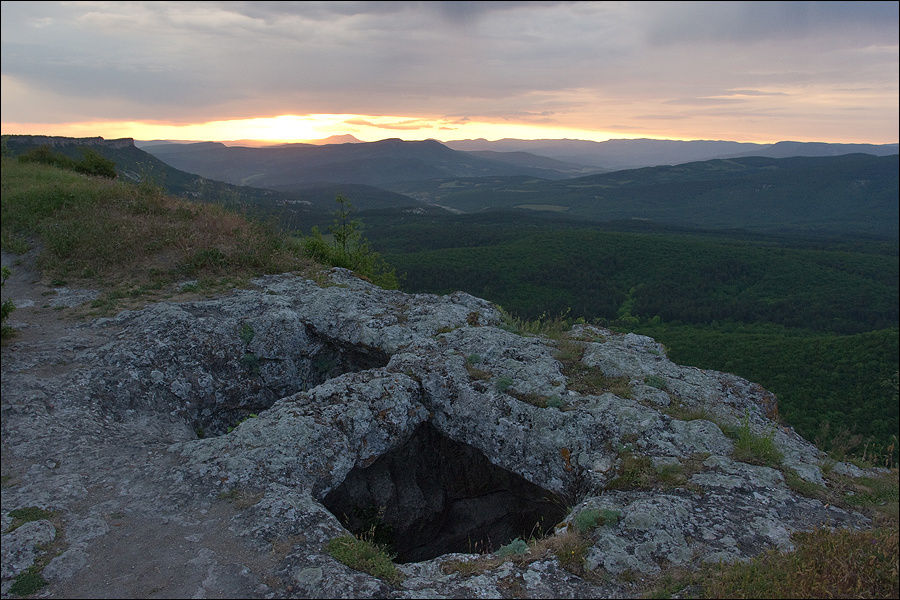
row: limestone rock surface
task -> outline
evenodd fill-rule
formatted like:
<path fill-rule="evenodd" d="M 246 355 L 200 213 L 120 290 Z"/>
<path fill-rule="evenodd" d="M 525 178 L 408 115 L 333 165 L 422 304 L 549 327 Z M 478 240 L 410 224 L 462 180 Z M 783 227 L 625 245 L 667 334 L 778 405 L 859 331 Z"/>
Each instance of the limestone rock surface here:
<path fill-rule="evenodd" d="M 668 566 L 747 558 L 772 547 L 791 548 L 790 533 L 820 526 L 865 527 L 866 518 L 797 494 L 785 482 L 783 468 L 821 486 L 824 455 L 792 430 L 772 420 L 778 409 L 773 394 L 734 375 L 675 365 L 653 339 L 583 325 L 556 340 L 524 336 L 502 329 L 500 312 L 488 302 L 463 293 L 440 296 L 384 291 L 338 268 L 325 287 L 291 274 L 259 278 L 253 286 L 216 299 L 154 305 L 108 318 L 73 324 L 54 335 L 4 346 L 2 364 L 3 530 L 11 525 L 10 511 L 33 506 L 55 512 L 63 526 L 57 555 L 41 562 L 53 596 L 151 595 L 193 597 L 611 597 L 631 595 L 632 588 L 615 577 L 627 571 L 651 575 Z M 585 510 L 605 510 L 618 518 L 586 532 L 585 568 L 594 578 L 568 571 L 554 553 L 475 565 L 517 537 L 562 535 Z M 330 556 L 327 542 L 354 531 L 409 549 L 410 560 L 398 566 L 404 581 L 392 583 L 348 567 Z M 37 521 L 3 534 L 3 585 L 37 561 L 41 545 L 54 539 L 49 521 Z M 782 470 L 735 461 L 728 426 L 770 437 L 784 457 Z M 649 485 L 626 485 L 627 468 L 636 463 L 660 477 Z M 617 389 L 575 381 L 586 372 L 597 381 L 617 380 Z M 561 361 L 563 343 L 574 344 L 580 353 Z"/>

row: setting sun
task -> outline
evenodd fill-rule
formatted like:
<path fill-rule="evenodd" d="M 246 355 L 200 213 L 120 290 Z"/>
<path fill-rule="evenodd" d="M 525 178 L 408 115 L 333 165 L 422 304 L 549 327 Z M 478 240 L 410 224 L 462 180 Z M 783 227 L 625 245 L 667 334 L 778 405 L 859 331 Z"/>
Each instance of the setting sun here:
<path fill-rule="evenodd" d="M 338 135 L 350 134 L 362 141 L 374 141 L 397 136 L 408 140 L 482 138 L 488 139 L 517 138 L 525 139 L 572 138 L 599 141 L 617 138 L 637 137 L 610 131 L 601 131 L 568 127 L 449 119 L 349 114 L 307 114 L 225 120 L 186 124 L 151 121 L 99 121 L 64 123 L 3 123 L 3 132 L 23 134 L 58 135 L 72 137 L 101 136 L 108 139 L 128 137 L 143 140 L 163 139 L 220 141 L 253 140 L 274 143 L 299 142 L 321 139 Z M 665 136 L 654 136 L 660 139 L 672 139 Z"/>

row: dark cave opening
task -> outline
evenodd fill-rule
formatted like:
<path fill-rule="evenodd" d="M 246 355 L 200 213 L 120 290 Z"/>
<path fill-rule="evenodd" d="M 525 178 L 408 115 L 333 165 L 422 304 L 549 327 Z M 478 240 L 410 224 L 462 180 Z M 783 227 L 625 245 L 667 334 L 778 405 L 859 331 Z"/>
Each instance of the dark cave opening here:
<path fill-rule="evenodd" d="M 417 562 L 452 552 L 471 553 L 491 552 L 517 538 L 527 539 L 550 530 L 566 516 L 566 506 L 559 496 L 491 463 L 480 451 L 469 445 L 454 441 L 427 423 L 419 427 L 404 445 L 380 457 L 370 466 L 352 470 L 343 483 L 328 494 L 322 502 L 351 532 L 372 535 L 375 541 L 388 545 L 398 562 Z"/>

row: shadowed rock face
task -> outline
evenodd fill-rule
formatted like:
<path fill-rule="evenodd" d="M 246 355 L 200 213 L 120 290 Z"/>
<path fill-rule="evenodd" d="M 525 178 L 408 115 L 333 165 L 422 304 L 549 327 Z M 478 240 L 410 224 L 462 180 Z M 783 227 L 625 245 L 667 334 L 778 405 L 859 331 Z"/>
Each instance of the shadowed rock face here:
<path fill-rule="evenodd" d="M 291 362 L 287 369 L 284 365 L 284 358 L 276 353 L 260 353 L 245 351 L 239 362 L 242 368 L 235 371 L 236 377 L 234 384 L 237 391 L 204 398 L 192 405 L 194 415 L 187 416 L 196 432 L 202 430 L 207 436 L 224 434 L 234 425 L 250 415 L 270 408 L 280 397 L 311 389 L 328 380 L 343 374 L 382 367 L 388 363 L 390 356 L 378 349 L 360 345 L 345 344 L 319 334 L 309 326 L 302 328 L 303 334 L 297 337 L 303 342 L 293 344 Z M 246 395 L 244 389 L 258 389 L 256 395 Z"/>
<path fill-rule="evenodd" d="M 567 513 L 561 498 L 513 473 L 494 465 L 477 449 L 444 436 L 429 424 L 422 424 L 405 444 L 382 456 L 369 466 L 352 470 L 342 484 L 328 494 L 322 503 L 349 529 L 357 533 L 374 532 L 376 541 L 389 543 L 399 562 L 415 562 L 454 552 L 492 551 L 518 537 L 525 538 L 542 534 L 564 518 Z"/>

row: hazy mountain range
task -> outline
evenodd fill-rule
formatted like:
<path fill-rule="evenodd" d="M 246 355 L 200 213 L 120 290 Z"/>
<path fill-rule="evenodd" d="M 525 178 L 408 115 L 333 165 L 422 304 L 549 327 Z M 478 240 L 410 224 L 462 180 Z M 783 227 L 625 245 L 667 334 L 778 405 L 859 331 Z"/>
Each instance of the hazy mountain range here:
<path fill-rule="evenodd" d="M 673 142 L 654 140 L 616 140 L 600 143 L 568 140 L 544 141 L 547 147 L 575 149 L 621 148 L 650 162 L 680 148 L 682 159 L 695 153 L 813 153 L 821 156 L 778 158 L 761 156 L 722 158 L 584 175 L 584 168 L 549 157 L 522 151 L 454 150 L 434 140 L 412 142 L 390 139 L 372 143 L 298 144 L 252 148 L 213 142 L 187 143 L 152 143 L 139 150 L 131 140 L 74 139 L 39 136 L 4 136 L 6 147 L 15 155 L 42 143 L 75 157 L 88 145 L 115 162 L 120 175 L 135 180 L 148 176 L 178 195 L 245 207 L 297 230 L 328 220 L 337 194 L 344 194 L 359 210 L 415 208 L 417 214 L 439 214 L 445 210 L 470 213 L 492 210 L 527 210 L 531 215 L 563 216 L 590 221 L 635 220 L 685 227 L 738 228 L 759 231 L 799 231 L 830 234 L 863 234 L 893 238 L 898 236 L 898 170 L 897 145 L 863 146 L 870 153 L 838 154 L 861 147 L 838 144 L 804 144 L 784 142 L 752 150 L 737 142 Z"/>
<path fill-rule="evenodd" d="M 731 158 L 749 156 L 762 156 L 774 158 L 783 158 L 795 156 L 832 156 L 854 153 L 863 153 L 881 156 L 898 153 L 898 144 L 873 145 L 869 144 L 847 144 L 783 141 L 773 144 L 762 144 L 725 141 L 687 141 L 644 139 L 617 139 L 600 142 L 564 139 L 550 140 L 534 140 L 504 139 L 493 141 L 475 139 L 444 142 L 449 148 L 466 151 L 525 152 L 552 158 L 560 161 L 608 170 L 615 170 L 662 165 L 672 165 L 721 158 Z"/>
<path fill-rule="evenodd" d="M 317 145 L 303 143 L 261 147 L 231 146 L 218 142 L 137 144 L 151 154 L 179 169 L 236 185 L 246 185 L 286 191 L 327 183 L 356 183 L 388 188 L 399 183 L 451 178 L 522 176 L 555 180 L 614 170 L 749 156 L 780 158 L 794 156 L 833 156 L 859 152 L 880 156 L 898 153 L 898 144 L 878 145 L 784 142 L 768 145 L 721 141 L 614 140 L 603 142 L 576 140 L 501 140 L 494 142 L 471 140 L 443 143 L 434 140 L 416 141 L 388 139 L 375 142 L 353 142 Z"/>

